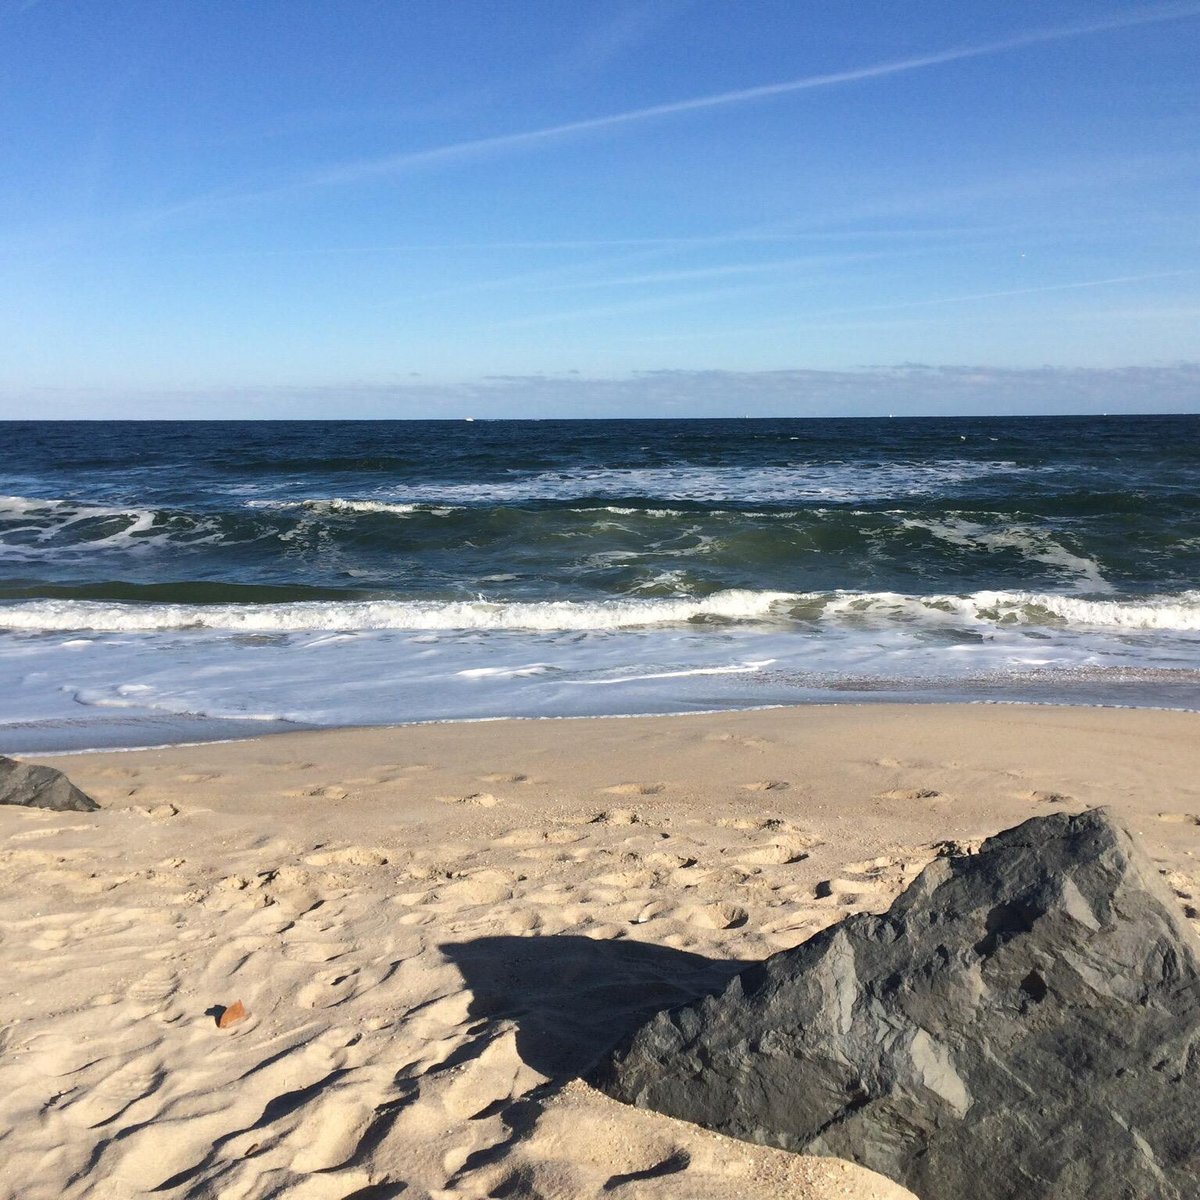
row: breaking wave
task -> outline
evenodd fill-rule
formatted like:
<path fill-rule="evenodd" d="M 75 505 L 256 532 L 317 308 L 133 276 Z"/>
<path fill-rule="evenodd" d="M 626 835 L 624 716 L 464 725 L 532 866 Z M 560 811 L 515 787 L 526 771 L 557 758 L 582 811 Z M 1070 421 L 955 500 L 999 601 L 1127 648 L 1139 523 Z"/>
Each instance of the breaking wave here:
<path fill-rule="evenodd" d="M 1135 631 L 1200 632 L 1200 591 L 1117 600 L 1019 591 L 981 591 L 966 595 L 941 594 L 920 596 L 891 592 L 798 593 L 729 589 L 703 597 L 609 599 L 596 601 L 414 600 L 305 601 L 271 604 L 127 604 L 80 600 L 40 600 L 0 605 L 0 628 L 30 633 L 59 631 L 134 632 L 209 630 L 250 633 L 393 630 L 430 631 L 601 631 L 702 623 L 805 622 L 815 629 L 831 623 L 919 623 L 933 628 L 949 624 L 973 627 L 1038 626 Z"/>

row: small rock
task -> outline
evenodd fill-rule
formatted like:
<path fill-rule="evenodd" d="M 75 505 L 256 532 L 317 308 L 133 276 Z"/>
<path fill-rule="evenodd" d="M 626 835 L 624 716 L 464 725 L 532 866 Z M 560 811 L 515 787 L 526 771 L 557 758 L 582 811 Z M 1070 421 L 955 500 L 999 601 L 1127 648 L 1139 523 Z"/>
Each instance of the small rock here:
<path fill-rule="evenodd" d="M 49 767 L 24 763 L 0 755 L 0 804 L 34 807 L 58 811 L 72 811 L 85 812 L 98 810 L 99 806 L 93 799 L 74 786 L 62 772 Z"/>

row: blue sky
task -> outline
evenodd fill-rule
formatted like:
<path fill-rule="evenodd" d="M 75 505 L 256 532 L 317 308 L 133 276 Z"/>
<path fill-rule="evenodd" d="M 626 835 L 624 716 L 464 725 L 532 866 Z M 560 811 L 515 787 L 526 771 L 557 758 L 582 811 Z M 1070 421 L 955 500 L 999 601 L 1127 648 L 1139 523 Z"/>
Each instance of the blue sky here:
<path fill-rule="evenodd" d="M 676 413 L 719 378 L 735 381 L 728 412 L 778 411 L 780 379 L 797 372 L 867 380 L 869 387 L 814 390 L 804 411 L 878 411 L 880 386 L 900 363 L 971 368 L 980 386 L 953 401 L 965 409 L 1012 406 L 1011 382 L 1047 367 L 1088 371 L 1087 394 L 1052 392 L 1062 371 L 1042 371 L 1047 406 L 1200 408 L 1194 385 L 1200 326 L 1200 3 L 905 0 L 341 0 L 108 0 L 0 0 L 0 92 L 4 115 L 0 180 L 0 416 L 423 415 L 469 402 L 484 415 L 588 415 L 661 410 L 668 380 Z M 914 409 L 935 372 L 908 371 Z"/>

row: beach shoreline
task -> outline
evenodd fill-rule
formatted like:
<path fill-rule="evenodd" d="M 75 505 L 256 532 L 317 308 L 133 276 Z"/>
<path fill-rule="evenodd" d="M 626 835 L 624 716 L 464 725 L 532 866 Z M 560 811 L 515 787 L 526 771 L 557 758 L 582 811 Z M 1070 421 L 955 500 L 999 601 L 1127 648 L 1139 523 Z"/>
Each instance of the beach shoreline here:
<path fill-rule="evenodd" d="M 0 727 L 0 736 L 12 745 L 0 744 L 0 754 L 34 761 L 98 754 L 138 753 L 254 741 L 278 737 L 310 734 L 504 723 L 690 719 L 744 713 L 813 709 L 928 708 L 1012 707 L 1026 709 L 1200 713 L 1200 701 L 1192 698 L 1193 689 L 1187 687 L 1188 703 L 1086 700 L 1073 703 L 1057 699 L 1004 698 L 1000 697 L 947 698 L 939 693 L 898 701 L 890 692 L 873 695 L 854 694 L 843 698 L 824 698 L 654 712 L 620 712 L 438 717 L 375 723 L 340 723 L 323 725 L 286 721 L 206 719 L 183 725 L 184 718 L 165 718 L 153 723 L 161 732 L 164 740 L 141 742 L 131 730 L 152 724 L 148 721 L 127 722 L 121 740 L 114 740 L 110 729 L 101 744 L 64 744 L 64 728 L 52 724 L 30 728 L 37 731 L 22 743 L 19 724 Z M 73 731 L 67 741 L 86 743 L 85 727 L 93 735 L 103 725 L 88 725 Z"/>
<path fill-rule="evenodd" d="M 670 713 L 828 702 L 1006 702 L 1196 706 L 1200 558 L 1195 509 L 1195 416 L 1049 419 L 952 417 L 874 422 L 809 419 L 513 422 L 242 425 L 108 422 L 87 431 L 32 422 L 0 450 L 9 494 L 0 496 L 0 744 L 0 754 L 151 745 L 306 728 L 358 727 L 428 720 Z"/>
<path fill-rule="evenodd" d="M 337 1196 L 407 1184 L 406 1197 L 606 1195 L 619 1183 L 623 1196 L 902 1198 L 897 1186 L 850 1165 L 750 1146 L 615 1103 L 572 1079 L 645 1013 L 721 985 L 732 969 L 798 943 L 849 913 L 882 910 L 932 858 L 1034 816 L 1107 804 L 1146 849 L 1194 921 L 1200 888 L 1200 713 L 1170 710 L 926 703 L 802 706 L 655 717 L 502 720 L 308 731 L 241 740 L 45 757 L 102 805 L 95 814 L 0 808 L 0 1021 L 5 1047 L 0 1059 L 1 1197 Z M 240 999 L 250 1016 L 222 1030 L 213 1015 Z"/>

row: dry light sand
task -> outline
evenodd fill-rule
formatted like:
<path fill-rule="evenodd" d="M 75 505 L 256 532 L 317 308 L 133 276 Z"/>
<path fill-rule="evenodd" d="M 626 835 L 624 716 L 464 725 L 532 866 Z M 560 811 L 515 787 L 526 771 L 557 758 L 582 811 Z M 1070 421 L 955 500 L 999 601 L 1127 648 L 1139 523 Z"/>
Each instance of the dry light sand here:
<path fill-rule="evenodd" d="M 245 742 L 49 759 L 103 804 L 103 812 L 70 815 L 0 807 L 0 1196 L 17 1200 L 188 1196 L 320 1200 L 489 1196 L 692 1200 L 909 1196 L 894 1184 L 848 1164 L 758 1148 L 615 1103 L 571 1078 L 642 1015 L 718 985 L 736 963 L 792 946 L 851 911 L 883 909 L 947 839 L 975 840 L 1035 814 L 1109 803 L 1159 861 L 1184 906 L 1200 901 L 1200 714 L 1026 707 L 826 707 L 670 718 L 487 723 L 295 734 Z M 249 1017 L 222 1030 L 214 1015 L 240 999 Z"/>

